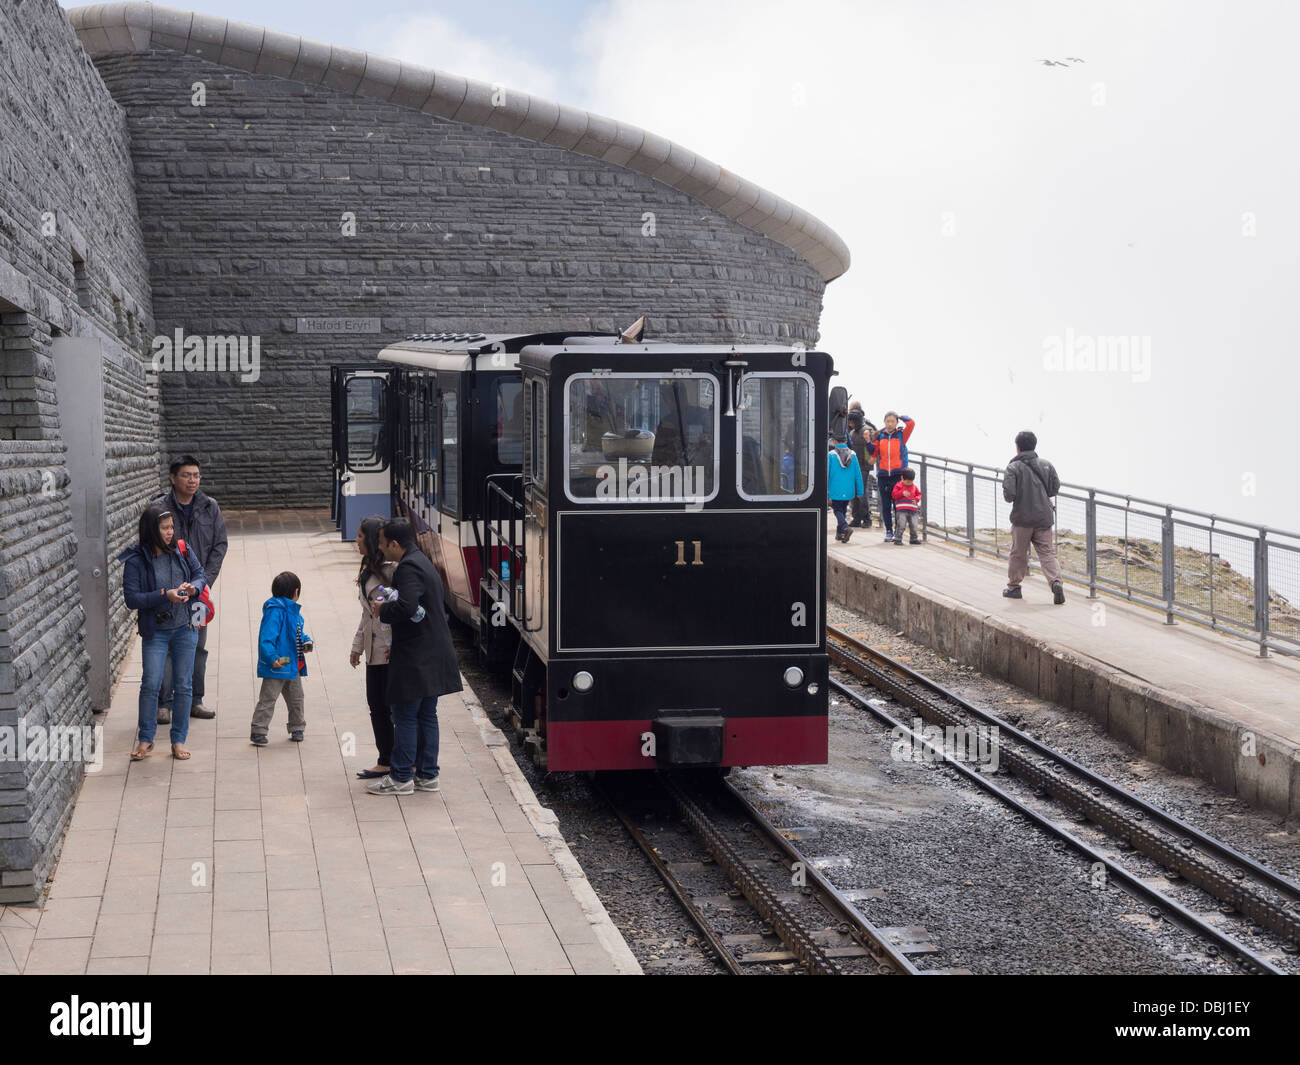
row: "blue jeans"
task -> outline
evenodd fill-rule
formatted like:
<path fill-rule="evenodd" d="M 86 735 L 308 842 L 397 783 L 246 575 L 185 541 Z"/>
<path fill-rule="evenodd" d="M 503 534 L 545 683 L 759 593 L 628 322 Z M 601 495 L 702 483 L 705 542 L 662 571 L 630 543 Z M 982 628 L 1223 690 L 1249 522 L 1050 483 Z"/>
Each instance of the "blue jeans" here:
<path fill-rule="evenodd" d="M 206 644 L 207 626 L 198 630 L 198 638 L 195 651 L 192 685 L 192 705 L 202 705 L 205 692 L 205 679 L 207 655 Z M 159 706 L 169 708 L 172 704 L 174 681 L 171 658 L 167 657 L 163 672 L 161 688 L 159 695 Z"/>
<path fill-rule="evenodd" d="M 836 519 L 837 525 L 837 533 L 841 534 L 849 527 L 846 517 L 846 511 L 849 504 L 849 500 L 831 500 L 831 507 Z"/>
<path fill-rule="evenodd" d="M 438 697 L 430 696 L 422 699 L 392 706 L 393 742 L 390 775 L 393 780 L 401 782 L 411 779 L 413 774 L 424 779 L 438 777 L 439 728 L 436 706 Z"/>
<path fill-rule="evenodd" d="M 191 706 L 193 663 L 199 632 L 185 625 L 174 629 L 159 630 L 143 640 L 143 671 L 138 707 L 138 742 L 153 743 L 157 727 L 158 697 L 165 663 L 169 655 L 174 665 L 175 682 L 170 731 L 170 743 L 185 743 L 188 733 Z"/>
<path fill-rule="evenodd" d="M 877 481 L 881 512 L 881 518 L 887 535 L 892 536 L 894 532 L 894 505 L 892 496 L 893 488 L 901 480 L 902 474 L 901 469 L 892 474 L 877 474 Z"/>

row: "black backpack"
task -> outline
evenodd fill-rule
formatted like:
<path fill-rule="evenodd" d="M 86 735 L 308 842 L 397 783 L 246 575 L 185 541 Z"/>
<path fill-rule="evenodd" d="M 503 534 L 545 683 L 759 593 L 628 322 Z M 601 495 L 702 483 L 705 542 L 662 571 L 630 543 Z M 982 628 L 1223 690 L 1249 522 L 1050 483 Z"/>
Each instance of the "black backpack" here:
<path fill-rule="evenodd" d="M 829 424 L 828 429 L 830 437 L 837 441 L 847 441 L 847 417 L 848 395 L 847 389 L 843 386 L 835 386 L 830 390 L 829 405 Z"/>

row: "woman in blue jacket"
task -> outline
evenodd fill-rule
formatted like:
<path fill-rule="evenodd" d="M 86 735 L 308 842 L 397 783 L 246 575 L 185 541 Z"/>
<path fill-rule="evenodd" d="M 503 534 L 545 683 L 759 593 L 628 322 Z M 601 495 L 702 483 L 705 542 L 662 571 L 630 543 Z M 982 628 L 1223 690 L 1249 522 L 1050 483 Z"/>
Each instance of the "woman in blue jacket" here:
<path fill-rule="evenodd" d="M 173 516 L 162 504 L 150 503 L 139 520 L 139 541 L 117 557 L 126 564 L 122 590 L 127 607 L 138 612 L 138 630 L 143 639 L 143 672 L 139 697 L 137 742 L 130 758 L 137 762 L 152 753 L 157 725 L 158 696 L 165 661 L 170 653 L 173 665 L 175 690 L 170 736 L 173 757 L 181 761 L 191 757 L 186 747 L 192 695 L 191 679 L 199 624 L 207 609 L 197 600 L 206 582 L 204 570 L 191 551 L 179 552 L 175 541 Z"/>

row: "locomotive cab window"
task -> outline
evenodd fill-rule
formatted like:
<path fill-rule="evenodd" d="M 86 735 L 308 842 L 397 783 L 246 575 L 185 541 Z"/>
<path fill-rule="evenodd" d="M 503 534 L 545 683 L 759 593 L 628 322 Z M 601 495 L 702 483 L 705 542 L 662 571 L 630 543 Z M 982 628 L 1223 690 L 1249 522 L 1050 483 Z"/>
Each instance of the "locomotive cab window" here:
<path fill-rule="evenodd" d="M 745 376 L 741 389 L 737 439 L 738 444 L 737 467 L 738 491 L 743 498 L 754 500 L 785 500 L 806 498 L 811 492 L 813 481 L 813 427 L 812 380 L 805 375 L 753 373 Z"/>
<path fill-rule="evenodd" d="M 346 387 L 346 462 L 349 469 L 358 472 L 370 472 L 381 471 L 386 467 L 387 435 L 385 431 L 384 380 L 377 376 L 358 376 L 348 379 Z"/>
<path fill-rule="evenodd" d="M 717 383 L 711 374 L 682 372 L 666 377 L 655 374 L 577 375 L 570 380 L 565 395 L 566 456 L 565 485 L 569 499 L 577 501 L 654 502 L 689 500 L 702 502 L 716 496 L 718 472 L 718 436 Z"/>

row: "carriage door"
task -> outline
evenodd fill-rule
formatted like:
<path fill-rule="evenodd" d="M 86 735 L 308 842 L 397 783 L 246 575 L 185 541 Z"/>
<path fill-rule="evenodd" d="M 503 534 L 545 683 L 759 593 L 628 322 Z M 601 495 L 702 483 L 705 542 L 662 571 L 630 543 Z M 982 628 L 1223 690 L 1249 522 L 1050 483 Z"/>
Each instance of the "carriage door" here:
<path fill-rule="evenodd" d="M 524 602 L 514 604 L 514 610 L 527 631 L 537 631 L 543 628 L 547 614 L 545 596 L 547 585 L 546 529 L 548 501 L 548 405 L 546 380 L 526 377 L 524 381 L 525 444 L 523 474 L 524 504 L 523 527 L 524 569 Z"/>
<path fill-rule="evenodd" d="M 361 518 L 373 514 L 391 516 L 392 487 L 391 436 L 389 428 L 389 371 L 347 370 L 339 376 L 336 412 L 341 456 L 338 476 L 339 526 L 343 540 L 354 540 Z"/>

